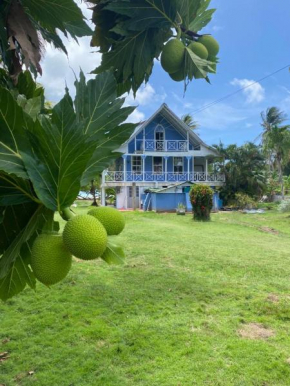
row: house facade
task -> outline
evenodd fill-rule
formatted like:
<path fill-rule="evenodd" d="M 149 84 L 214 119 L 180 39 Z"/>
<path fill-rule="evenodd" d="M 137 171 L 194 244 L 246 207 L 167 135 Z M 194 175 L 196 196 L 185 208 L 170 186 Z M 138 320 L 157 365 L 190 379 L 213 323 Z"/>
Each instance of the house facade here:
<path fill-rule="evenodd" d="M 124 154 L 116 160 L 114 170 L 105 170 L 102 175 L 102 204 L 105 205 L 105 188 L 116 188 L 116 207 L 120 209 L 141 208 L 148 209 L 149 191 L 172 188 L 182 185 L 191 184 L 205 184 L 215 188 L 223 185 L 226 177 L 213 171 L 213 160 L 220 156 L 215 149 L 207 145 L 180 119 L 169 109 L 167 105 L 163 104 L 149 119 L 138 126 L 128 141 L 115 151 Z"/>

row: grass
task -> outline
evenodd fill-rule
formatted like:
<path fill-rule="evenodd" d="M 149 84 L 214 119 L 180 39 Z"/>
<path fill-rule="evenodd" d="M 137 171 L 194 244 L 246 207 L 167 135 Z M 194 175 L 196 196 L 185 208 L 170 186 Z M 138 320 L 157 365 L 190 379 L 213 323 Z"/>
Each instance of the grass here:
<path fill-rule="evenodd" d="M 48 289 L 39 284 L 36 293 L 29 289 L 6 303 L 0 304 L 0 352 L 8 351 L 9 358 L 0 364 L 0 385 L 71 386 L 180 386 L 203 385 L 268 386 L 289 385 L 290 365 L 287 361 L 290 356 L 290 218 L 274 210 L 263 214 L 222 213 L 213 215 L 211 223 L 194 223 L 190 216 L 177 216 L 173 214 L 126 213 L 127 223 L 125 230 L 120 237 L 127 251 L 127 264 L 123 267 L 110 267 L 101 261 L 89 262 L 76 261 L 69 276 L 60 284 Z M 250 323 L 258 323 L 275 333 L 269 339 L 249 339 L 240 337 L 239 330 Z M 86 212 L 86 208 L 77 208 L 78 213 Z"/>

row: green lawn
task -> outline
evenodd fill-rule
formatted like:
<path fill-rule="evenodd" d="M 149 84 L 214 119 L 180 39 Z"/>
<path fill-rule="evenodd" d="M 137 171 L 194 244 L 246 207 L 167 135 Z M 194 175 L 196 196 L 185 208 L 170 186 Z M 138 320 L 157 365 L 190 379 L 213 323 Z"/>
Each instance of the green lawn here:
<path fill-rule="evenodd" d="M 0 352 L 8 351 L 8 358 L 0 364 L 0 385 L 75 386 L 180 386 L 203 385 L 269 386 L 290 385 L 290 320 L 290 217 L 271 211 L 265 214 L 247 215 L 236 213 L 213 214 L 211 223 L 194 223 L 189 215 L 183 217 L 172 214 L 126 213 L 127 225 L 120 238 L 127 249 L 127 264 L 122 267 L 109 267 L 103 262 L 75 262 L 71 272 L 65 281 L 49 289 L 39 284 L 36 294 L 29 289 L 6 303 L 0 304 Z M 250 323 L 257 323 L 273 336 L 266 339 L 258 335 L 253 339 L 241 336 L 240 331 L 251 327 Z M 76 211 L 84 212 L 85 208 Z"/>

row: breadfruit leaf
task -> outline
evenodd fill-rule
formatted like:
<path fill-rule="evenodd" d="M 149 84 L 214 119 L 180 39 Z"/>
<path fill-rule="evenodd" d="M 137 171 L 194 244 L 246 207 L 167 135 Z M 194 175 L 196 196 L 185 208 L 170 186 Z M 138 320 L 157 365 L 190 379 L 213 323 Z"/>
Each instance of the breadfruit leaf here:
<path fill-rule="evenodd" d="M 16 260 L 13 262 L 7 275 L 0 279 L 0 299 L 5 301 L 21 292 L 25 287 L 27 283 L 31 288 L 35 288 L 36 281 L 34 275 L 32 271 L 26 262 L 25 262 L 19 255 Z"/>
<path fill-rule="evenodd" d="M 20 153 L 24 160 L 28 174 L 31 180 L 38 198 L 43 202 L 46 207 L 54 211 L 58 211 L 71 205 L 77 196 L 80 189 L 80 180 L 83 172 L 89 160 L 93 153 L 95 146 L 92 142 L 88 143 L 88 139 L 83 133 L 82 128 L 77 122 L 71 99 L 67 93 L 64 98 L 52 109 L 51 117 L 44 115 L 40 117 L 41 123 L 37 120 L 34 125 L 31 125 L 29 134 L 30 145 L 33 150 L 33 156 L 24 152 Z"/>
<path fill-rule="evenodd" d="M 2 170 L 9 174 L 12 173 L 19 177 L 29 179 L 20 153 L 21 151 L 30 152 L 29 148 L 29 144 L 24 127 L 25 123 L 23 110 L 17 103 L 10 92 L 4 88 L 0 87 L 0 128 L 1 126 L 0 135 L 0 170 Z"/>
<path fill-rule="evenodd" d="M 95 178 L 97 174 L 102 172 L 118 155 L 114 151 L 130 137 L 136 126 L 135 124 L 123 123 L 134 110 L 136 107 L 122 107 L 124 100 L 123 98 L 117 99 L 116 90 L 116 82 L 114 77 L 109 71 L 96 77 L 96 79 L 90 80 L 86 83 L 83 73 L 80 74 L 80 79 L 75 81 L 76 89 L 76 93 L 75 104 L 77 120 L 83 127 L 84 132 L 95 145 L 95 149 L 87 164 L 82 177 L 81 186 L 85 185 Z"/>
<path fill-rule="evenodd" d="M 11 174 L 7 174 L 0 171 L 0 206 L 8 206 L 21 204 L 26 203 L 31 203 L 32 201 L 37 200 L 32 189 L 31 183 L 28 180 L 17 177 Z"/>
<path fill-rule="evenodd" d="M 93 10 L 93 22 L 97 25 L 91 42 L 91 46 L 98 46 L 103 54 L 101 65 L 93 71 L 98 74 L 106 70 L 113 69 L 120 91 L 119 95 L 132 89 L 135 94 L 142 83 L 148 81 L 151 75 L 155 57 L 159 57 L 164 45 L 172 35 L 172 31 L 181 29 L 185 37 L 189 39 L 210 21 L 214 10 L 207 10 L 211 0 L 125 0 L 121 1 L 107 0 L 99 0 Z M 189 30 L 190 34 L 186 35 Z"/>
<path fill-rule="evenodd" d="M 73 0 L 22 0 L 23 5 L 26 7 L 27 11 L 32 17 L 36 21 L 43 27 L 52 32 L 57 28 L 65 34 L 70 33 L 73 38 L 89 35 L 91 34 L 91 30 L 85 22 L 84 17 L 80 9 Z"/>
<path fill-rule="evenodd" d="M 123 248 L 119 245 L 118 244 L 115 237 L 109 237 L 108 240 L 107 247 L 105 251 L 101 257 L 107 264 L 112 265 L 120 265 L 124 264 L 125 254 Z"/>
<path fill-rule="evenodd" d="M 8 273 L 12 265 L 21 254 L 21 249 L 37 231 L 41 230 L 46 221 L 48 210 L 43 205 L 23 204 L 20 206 L 6 207 L 4 213 L 4 217 L 0 226 L 0 230 L 4 236 L 1 240 L 1 244 L 4 244 L 2 250 L 4 250 L 1 258 L 0 259 L 0 279 L 3 279 Z"/>

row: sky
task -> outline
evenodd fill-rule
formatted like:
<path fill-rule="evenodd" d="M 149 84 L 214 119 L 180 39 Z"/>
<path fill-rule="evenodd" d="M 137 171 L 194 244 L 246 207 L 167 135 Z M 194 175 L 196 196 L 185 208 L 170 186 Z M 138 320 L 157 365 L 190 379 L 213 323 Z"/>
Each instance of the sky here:
<path fill-rule="evenodd" d="M 199 124 L 198 134 L 209 145 L 221 142 L 226 145 L 234 143 L 241 145 L 248 141 L 255 141 L 261 132 L 261 112 L 274 105 L 290 115 L 290 74 L 288 64 L 290 68 L 290 0 L 230 0 L 212 0 L 211 7 L 217 9 L 212 21 L 200 32 L 212 34 L 220 44 L 219 63 L 216 74 L 210 74 L 211 85 L 201 79 L 192 81 L 184 95 L 183 83 L 176 83 L 164 72 L 159 62 L 155 61 L 153 73 L 148 83 L 140 88 L 135 100 L 131 94 L 126 98 L 126 104 L 138 106 L 130 118 L 133 123 L 149 118 L 164 102 L 179 116 L 189 113 Z M 43 76 L 37 80 L 45 86 L 47 99 L 55 103 L 63 97 L 65 84 L 74 96 L 74 78 L 81 67 L 88 78 L 93 76 L 88 74 L 101 63 L 101 55 L 90 47 L 90 37 L 79 39 L 79 45 L 72 39 L 66 40 L 68 56 L 48 45 L 42 62 Z M 209 107 L 208 105 L 233 93 L 238 90 L 275 72 L 284 67 L 285 69 Z M 89 21 L 92 12 L 81 2 L 80 7 Z"/>

